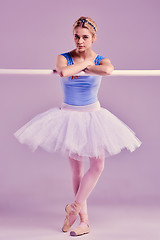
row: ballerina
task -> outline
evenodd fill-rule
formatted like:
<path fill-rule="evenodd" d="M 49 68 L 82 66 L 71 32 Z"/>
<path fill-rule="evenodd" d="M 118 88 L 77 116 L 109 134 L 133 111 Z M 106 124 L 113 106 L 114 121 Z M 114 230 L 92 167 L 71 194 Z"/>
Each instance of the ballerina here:
<path fill-rule="evenodd" d="M 92 44 L 96 41 L 97 31 L 97 25 L 90 17 L 81 17 L 73 24 L 73 34 L 76 48 L 70 51 L 58 55 L 57 57 L 55 70 L 60 76 L 64 100 L 60 108 L 52 108 L 36 116 L 14 133 L 15 137 L 22 143 L 29 145 L 33 152 L 39 147 L 51 152 L 60 151 L 68 156 L 72 177 L 74 199 L 72 203 L 65 205 L 66 216 L 62 228 L 62 232 L 68 232 L 78 217 L 80 215 L 80 224 L 69 232 L 71 236 L 77 236 L 89 233 L 90 229 L 87 208 L 87 200 L 95 186 L 104 168 L 105 158 L 121 152 L 122 149 L 126 148 L 132 152 L 141 145 L 141 141 L 136 137 L 134 131 L 109 111 L 101 106 L 97 96 L 101 81 L 102 76 L 110 75 L 114 71 L 114 67 L 109 59 L 98 54 L 92 50 Z M 88 159 L 90 162 L 90 168 L 84 174 L 84 159 Z M 82 71 L 92 75 L 73 76 Z"/>

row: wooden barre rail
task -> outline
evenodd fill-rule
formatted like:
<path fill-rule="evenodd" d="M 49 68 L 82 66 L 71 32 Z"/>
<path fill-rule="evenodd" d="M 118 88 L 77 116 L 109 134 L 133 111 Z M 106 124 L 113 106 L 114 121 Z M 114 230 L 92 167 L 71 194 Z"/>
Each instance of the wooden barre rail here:
<path fill-rule="evenodd" d="M 0 69 L 0 75 L 20 75 L 18 74 L 27 75 L 57 75 L 57 72 L 53 70 L 47 69 Z M 113 76 L 160 76 L 160 70 L 114 70 L 111 75 L 106 75 L 110 77 Z M 82 71 L 77 74 L 74 75 L 77 76 L 84 76 L 95 75 L 93 74 L 88 74 Z"/>

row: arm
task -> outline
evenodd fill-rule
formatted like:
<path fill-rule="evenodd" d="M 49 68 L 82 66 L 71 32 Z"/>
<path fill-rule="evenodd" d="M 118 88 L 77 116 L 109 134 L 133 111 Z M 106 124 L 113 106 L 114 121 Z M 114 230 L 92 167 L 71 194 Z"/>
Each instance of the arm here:
<path fill-rule="evenodd" d="M 60 76 L 62 77 L 66 77 L 71 76 L 82 71 L 84 69 L 91 64 L 94 64 L 89 60 L 85 60 L 82 62 L 76 63 L 72 65 L 67 66 L 67 60 L 64 56 L 60 55 L 58 55 L 57 58 L 56 65 L 55 69 Z"/>
<path fill-rule="evenodd" d="M 86 70 L 84 71 L 87 73 L 91 73 L 105 76 L 106 75 L 110 75 L 114 69 L 114 67 L 111 63 L 111 61 L 107 58 L 103 58 L 105 59 L 102 59 L 99 65 L 92 65 L 88 66 Z"/>

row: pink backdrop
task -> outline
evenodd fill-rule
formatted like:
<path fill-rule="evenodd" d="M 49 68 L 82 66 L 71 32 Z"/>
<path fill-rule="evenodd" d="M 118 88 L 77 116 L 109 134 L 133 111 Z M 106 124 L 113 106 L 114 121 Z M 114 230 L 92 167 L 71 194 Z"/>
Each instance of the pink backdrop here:
<path fill-rule="evenodd" d="M 155 0 L 140 0 L 130 1 L 126 0 L 98 1 L 86 1 L 82 0 L 77 3 L 73 0 L 56 2 L 49 0 L 42 1 L 34 0 L 23 1 L 19 0 L 11 1 L 1 1 L 0 10 L 0 27 L 1 31 L 0 42 L 0 68 L 54 69 L 57 54 L 69 51 L 75 47 L 72 35 L 72 25 L 79 16 L 89 16 L 97 22 L 98 28 L 98 40 L 93 46 L 93 50 L 101 55 L 110 58 L 116 69 L 160 69 L 159 27 L 160 17 L 159 12 L 160 2 Z M 0 107 L 1 111 L 0 158 L 0 209 L 18 209 L 22 207 L 31 208 L 51 206 L 56 202 L 69 202 L 72 198 L 72 192 L 70 171 L 68 161 L 59 154 L 52 154 L 39 149 L 33 154 L 27 146 L 19 144 L 13 135 L 16 130 L 37 114 L 61 104 L 62 98 L 59 77 L 37 76 L 0 76 Z M 160 190 L 159 185 L 160 177 L 159 170 L 160 166 L 159 155 L 160 144 L 159 139 L 159 130 L 160 114 L 159 110 L 160 98 L 160 77 L 104 77 L 99 93 L 99 99 L 102 105 L 117 116 L 135 131 L 138 137 L 143 143 L 139 149 L 132 153 L 126 150 L 117 155 L 106 160 L 105 169 L 97 185 L 89 199 L 93 203 L 140 203 L 159 203 L 160 197 Z"/>

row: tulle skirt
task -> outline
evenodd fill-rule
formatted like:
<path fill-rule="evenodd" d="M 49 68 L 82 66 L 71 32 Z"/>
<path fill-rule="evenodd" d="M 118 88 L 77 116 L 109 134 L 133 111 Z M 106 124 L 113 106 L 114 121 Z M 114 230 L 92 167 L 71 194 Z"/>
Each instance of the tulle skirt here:
<path fill-rule="evenodd" d="M 97 102 L 89 105 L 81 106 L 74 106 L 63 103 L 61 108 L 55 107 L 37 115 L 14 133 L 14 135 L 20 143 L 28 145 L 33 152 L 39 147 L 44 149 L 49 152 L 59 151 L 75 159 L 79 160 L 92 157 L 108 157 L 119 153 L 122 149 L 126 148 L 132 152 L 141 145 L 142 142 L 136 137 L 134 131 L 131 129 L 123 122 L 108 110 L 100 106 L 99 100 Z"/>

